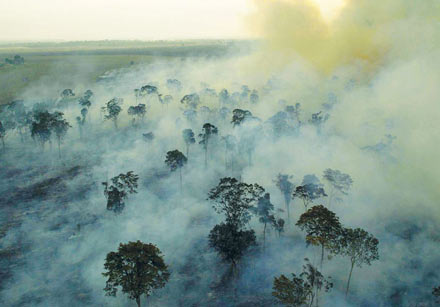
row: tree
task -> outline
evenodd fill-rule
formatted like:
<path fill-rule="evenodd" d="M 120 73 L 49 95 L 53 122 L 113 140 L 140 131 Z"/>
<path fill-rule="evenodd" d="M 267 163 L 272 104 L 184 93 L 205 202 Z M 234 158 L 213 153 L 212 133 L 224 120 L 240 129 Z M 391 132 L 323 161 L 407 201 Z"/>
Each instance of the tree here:
<path fill-rule="evenodd" d="M 292 276 L 292 281 L 284 275 L 274 278 L 274 282 L 272 295 L 278 299 L 283 304 L 287 306 L 301 306 L 305 305 L 312 306 L 315 298 L 323 287 L 327 293 L 334 286 L 329 280 L 329 278 L 325 278 L 319 270 L 313 266 L 307 258 L 305 258 L 306 263 L 303 267 L 303 272 L 298 276 L 293 273 Z"/>
<path fill-rule="evenodd" d="M 6 130 L 3 125 L 1 121 L 0 122 L 0 138 L 2 141 L 3 149 L 5 149 L 5 144 L 4 140 L 6 136 Z"/>
<path fill-rule="evenodd" d="M 273 226 L 278 233 L 279 235 L 279 237 L 281 237 L 281 233 L 284 232 L 284 227 L 285 223 L 284 219 L 280 218 L 277 219 L 275 218 L 272 220 Z"/>
<path fill-rule="evenodd" d="M 231 172 L 235 171 L 234 170 L 234 153 L 236 149 L 237 144 L 237 140 L 235 137 L 235 136 L 229 134 L 221 138 L 225 145 L 225 169 L 227 169 L 227 153 L 230 152 L 230 158 L 231 168 Z"/>
<path fill-rule="evenodd" d="M 228 104 L 230 100 L 230 96 L 228 90 L 226 89 L 222 89 L 219 93 L 219 100 L 220 104 L 225 105 L 223 104 Z"/>
<path fill-rule="evenodd" d="M 320 112 L 312 114 L 312 118 L 310 120 L 309 118 L 309 123 L 317 128 L 318 133 L 320 133 L 322 125 L 330 118 L 329 114 L 324 115 L 320 115 L 322 114 L 322 111 L 320 111 Z"/>
<path fill-rule="evenodd" d="M 306 231 L 306 240 L 307 244 L 317 245 L 321 246 L 321 270 L 324 257 L 324 248 L 334 253 L 337 246 L 337 243 L 342 232 L 342 228 L 338 218 L 333 212 L 321 205 L 317 206 L 314 206 L 306 212 L 302 214 L 296 224 L 302 231 Z"/>
<path fill-rule="evenodd" d="M 199 142 L 203 147 L 205 151 L 205 167 L 207 166 L 208 156 L 208 146 L 210 139 L 214 136 L 218 134 L 218 128 L 213 125 L 209 123 L 205 123 L 202 128 L 202 132 L 199 134 L 199 138 L 202 138 Z"/>
<path fill-rule="evenodd" d="M 216 250 L 224 261 L 231 263 L 232 271 L 235 272 L 237 263 L 248 249 L 252 246 L 256 245 L 256 238 L 253 230 L 242 230 L 232 223 L 226 222 L 215 226 L 210 232 L 209 237 L 209 245 Z"/>
<path fill-rule="evenodd" d="M 161 251 L 154 245 L 150 243 L 146 244 L 138 240 L 137 242 L 129 242 L 126 244 L 120 244 L 117 252 L 111 252 L 107 254 L 104 266 L 105 270 L 103 276 L 107 278 L 105 290 L 107 296 L 116 296 L 119 287 L 122 287 L 122 292 L 128 294 L 129 298 L 136 301 L 138 307 L 140 307 L 141 303 L 140 299 L 142 295 L 150 296 L 153 290 L 163 288 L 168 281 L 170 274 L 168 267 L 165 263 Z"/>
<path fill-rule="evenodd" d="M 291 118 L 296 120 L 299 125 L 301 123 L 300 118 L 301 107 L 300 103 L 296 103 L 293 107 L 293 105 L 289 105 L 285 107 L 285 111 L 288 113 Z"/>
<path fill-rule="evenodd" d="M 83 135 L 83 127 L 85 123 L 87 114 L 88 114 L 88 109 L 86 108 L 82 108 L 81 111 L 81 117 L 79 116 L 76 117 L 76 119 L 79 129 L 80 135 L 80 139 L 82 139 Z"/>
<path fill-rule="evenodd" d="M 250 95 L 250 102 L 253 104 L 257 104 L 259 100 L 259 96 L 258 91 L 254 89 L 254 91 L 253 89 Z"/>
<path fill-rule="evenodd" d="M 125 200 L 128 196 L 128 194 L 132 194 L 137 193 L 138 182 L 139 176 L 130 171 L 125 174 L 121 174 L 112 178 L 110 186 L 108 182 L 103 182 L 104 188 L 104 194 L 107 199 L 107 210 L 113 211 L 116 213 L 121 213 L 125 206 Z"/>
<path fill-rule="evenodd" d="M 234 109 L 233 111 L 233 115 L 231 123 L 233 124 L 233 128 L 234 127 L 241 125 L 244 121 L 253 117 L 252 113 L 249 111 L 248 110 Z"/>
<path fill-rule="evenodd" d="M 294 187 L 293 183 L 288 179 L 290 179 L 294 177 L 291 175 L 283 174 L 279 173 L 274 181 L 276 185 L 283 195 L 284 197 L 287 214 L 288 222 L 290 219 L 290 203 L 292 196 L 291 197 Z"/>
<path fill-rule="evenodd" d="M 180 186 L 182 190 L 182 172 L 181 170 L 183 166 L 187 163 L 187 159 L 183 153 L 182 153 L 178 150 L 174 150 L 172 151 L 168 151 L 166 157 L 165 163 L 169 166 L 171 171 L 175 171 L 179 168 Z"/>
<path fill-rule="evenodd" d="M 107 113 L 104 116 L 105 120 L 112 120 L 114 123 L 116 130 L 117 128 L 117 120 L 119 115 L 122 110 L 121 105 L 124 99 L 116 97 L 107 102 L 107 103 L 103 108 L 102 106 L 102 111 Z"/>
<path fill-rule="evenodd" d="M 217 213 L 223 213 L 226 218 L 226 222 L 234 226 L 238 229 L 245 226 L 249 221 L 251 217 L 250 216 L 249 210 L 260 198 L 264 192 L 264 188 L 257 184 L 249 184 L 241 182 L 234 178 L 229 177 L 221 178 L 218 185 L 209 191 L 207 199 L 213 202 L 213 207 Z"/>
<path fill-rule="evenodd" d="M 31 124 L 31 135 L 33 139 L 39 142 L 43 149 L 45 144 L 50 140 L 52 133 L 52 126 L 53 116 L 47 111 L 40 111 L 34 114 L 34 118 Z"/>
<path fill-rule="evenodd" d="M 60 95 L 62 99 L 69 99 L 67 98 L 71 97 L 75 96 L 75 94 L 72 89 L 64 89 L 61 93 L 61 95 Z"/>
<path fill-rule="evenodd" d="M 371 262 L 379 259 L 378 246 L 379 240 L 364 230 L 359 228 L 353 229 L 349 228 L 345 228 L 342 232 L 339 242 L 338 241 L 341 255 L 349 257 L 351 262 L 351 267 L 349 275 L 347 282 L 346 291 L 346 296 L 348 295 L 350 282 L 353 270 L 355 263 L 358 267 L 362 267 L 363 264 L 371 265 Z"/>
<path fill-rule="evenodd" d="M 10 118 L 7 118 L 7 117 L 2 121 L 0 121 L 0 138 L 2 142 L 3 149 L 5 149 L 5 140 L 9 131 L 15 129 L 16 125 L 17 126 L 15 121 Z"/>
<path fill-rule="evenodd" d="M 185 105 L 189 108 L 195 110 L 200 103 L 200 98 L 198 94 L 197 93 L 193 93 L 191 94 L 185 95 L 181 100 L 180 102 Z"/>
<path fill-rule="evenodd" d="M 176 79 L 168 79 L 167 82 L 167 88 L 171 91 L 180 91 L 182 89 L 182 85 L 180 81 Z"/>
<path fill-rule="evenodd" d="M 275 218 L 273 214 L 274 207 L 270 200 L 270 195 L 269 193 L 265 193 L 263 197 L 260 197 L 257 203 L 257 207 L 252 208 L 254 212 L 259 218 L 259 222 L 263 224 L 264 225 L 263 234 L 263 247 L 265 246 L 265 242 L 266 230 L 267 224 L 272 225 L 274 225 Z"/>
<path fill-rule="evenodd" d="M 61 112 L 56 112 L 53 114 L 53 118 L 52 122 L 51 127 L 55 133 L 57 140 L 58 147 L 59 157 L 61 157 L 61 153 L 60 148 L 62 141 L 67 133 L 68 129 L 71 128 L 70 124 L 63 118 L 64 114 Z"/>
<path fill-rule="evenodd" d="M 194 132 L 193 133 L 192 129 L 184 129 L 182 132 L 182 134 L 184 141 L 186 145 L 186 152 L 188 158 L 189 156 L 189 151 L 190 145 L 195 143 Z"/>
<path fill-rule="evenodd" d="M 298 198 L 302 199 L 306 212 L 309 204 L 313 203 L 313 201 L 322 197 L 326 197 L 327 195 L 324 189 L 322 184 L 320 183 L 318 178 L 314 175 L 305 175 L 301 185 L 296 187 L 295 191 L 292 195 L 293 198 Z"/>
<path fill-rule="evenodd" d="M 331 187 L 330 191 L 329 196 L 328 204 L 330 205 L 332 200 L 335 195 L 336 197 L 336 202 L 341 200 L 336 193 L 339 193 L 343 195 L 347 195 L 350 189 L 353 182 L 352 178 L 348 174 L 342 173 L 338 170 L 326 169 L 324 172 L 323 178 L 328 182 Z"/>
<path fill-rule="evenodd" d="M 130 106 L 127 111 L 128 115 L 132 116 L 132 124 L 135 125 L 135 117 L 139 118 L 137 119 L 143 121 L 146 113 L 146 108 L 145 104 L 139 104 L 136 106 Z"/>

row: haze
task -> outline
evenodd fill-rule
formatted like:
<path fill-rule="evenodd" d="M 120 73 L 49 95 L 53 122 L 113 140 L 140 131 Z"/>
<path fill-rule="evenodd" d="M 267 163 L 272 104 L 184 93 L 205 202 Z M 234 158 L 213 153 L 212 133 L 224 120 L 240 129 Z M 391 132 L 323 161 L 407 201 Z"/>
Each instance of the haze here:
<path fill-rule="evenodd" d="M 2 14 L 0 21 L 0 28 L 9 30 L 0 32 L 0 40 L 6 41 L 39 40 L 91 40 L 114 39 L 137 39 L 146 40 L 169 39 L 213 38 L 242 38 L 248 35 L 245 25 L 244 18 L 251 10 L 252 4 L 250 0 L 187 0 L 183 1 L 175 0 L 79 0 L 75 1 L 47 0 L 34 1 L 30 0 L 0 0 L 0 10 Z"/>

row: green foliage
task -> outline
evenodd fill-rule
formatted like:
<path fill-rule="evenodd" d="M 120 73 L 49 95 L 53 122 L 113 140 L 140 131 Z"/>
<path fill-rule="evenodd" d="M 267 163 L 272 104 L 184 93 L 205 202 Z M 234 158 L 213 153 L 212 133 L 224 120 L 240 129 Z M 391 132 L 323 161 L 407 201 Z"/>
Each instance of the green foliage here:
<path fill-rule="evenodd" d="M 104 194 L 107 199 L 107 210 L 113 211 L 116 213 L 121 213 L 125 206 L 125 200 L 128 196 L 128 194 L 132 194 L 137 193 L 138 182 L 139 176 L 130 171 L 125 174 L 121 174 L 112 178 L 110 186 L 108 182 L 103 182 L 104 188 Z"/>
<path fill-rule="evenodd" d="M 273 290 L 272 295 L 278 299 L 284 305 L 293 307 L 306 305 L 312 306 L 313 302 L 319 291 L 323 288 L 327 293 L 333 287 L 333 283 L 329 282 L 329 278 L 325 278 L 319 270 L 311 264 L 307 258 L 305 258 L 306 263 L 303 267 L 303 272 L 298 276 L 292 273 L 292 280 L 283 275 L 274 278 Z"/>
<path fill-rule="evenodd" d="M 253 116 L 251 112 L 247 110 L 235 109 L 233 111 L 233 115 L 231 123 L 232 123 L 234 127 L 241 125 L 246 120 L 252 118 Z"/>
<path fill-rule="evenodd" d="M 306 231 L 306 242 L 313 245 L 321 245 L 331 250 L 335 247 L 335 243 L 339 238 L 342 232 L 342 228 L 338 218 L 334 213 L 321 205 L 311 207 L 307 212 L 302 214 L 296 224 L 301 230 Z"/>
<path fill-rule="evenodd" d="M 117 120 L 119 115 L 122 110 L 121 105 L 124 99 L 115 97 L 108 102 L 107 103 L 103 108 L 102 106 L 102 111 L 106 113 L 103 117 L 107 120 L 112 120 L 114 123 L 116 128 L 117 126 Z"/>
<path fill-rule="evenodd" d="M 234 267 L 244 254 L 251 246 L 256 245 L 256 239 L 255 234 L 253 230 L 241 230 L 234 224 L 228 222 L 217 225 L 210 231 L 209 238 L 209 245 L 217 251 L 224 261 L 230 262 Z"/>
<path fill-rule="evenodd" d="M 150 243 L 148 245 L 138 241 L 136 242 L 130 242 L 126 244 L 120 244 L 117 252 L 111 252 L 107 254 L 104 266 L 106 271 L 102 274 L 107 278 L 105 290 L 107 296 L 116 296 L 119 286 L 123 293 L 127 294 L 130 299 L 135 300 L 140 307 L 140 297 L 143 295 L 150 296 L 155 289 L 163 288 L 168 281 L 170 274 L 168 267 L 165 263 L 161 252 L 156 246 Z"/>
<path fill-rule="evenodd" d="M 186 95 L 181 99 L 180 103 L 185 105 L 189 108 L 195 110 L 200 103 L 200 98 L 198 94 L 194 93 Z"/>
<path fill-rule="evenodd" d="M 187 159 L 183 153 L 182 153 L 178 150 L 174 150 L 172 151 L 168 151 L 166 157 L 165 163 L 169 166 L 171 171 L 174 171 L 178 169 L 183 167 L 187 162 Z"/>
<path fill-rule="evenodd" d="M 308 209 L 308 205 L 312 203 L 313 201 L 322 197 L 326 197 L 327 195 L 324 190 L 321 186 L 315 183 L 307 183 L 300 186 L 297 186 L 295 190 L 292 195 L 293 198 L 298 198 L 302 200 L 304 205 L 306 211 Z"/>
<path fill-rule="evenodd" d="M 256 184 L 248 184 L 241 182 L 234 178 L 226 177 L 221 179 L 217 187 L 211 189 L 208 195 L 208 199 L 214 203 L 213 206 L 217 213 L 223 213 L 226 218 L 226 222 L 238 228 L 240 228 L 247 224 L 251 218 L 249 210 L 260 198 L 264 192 L 264 188 Z"/>

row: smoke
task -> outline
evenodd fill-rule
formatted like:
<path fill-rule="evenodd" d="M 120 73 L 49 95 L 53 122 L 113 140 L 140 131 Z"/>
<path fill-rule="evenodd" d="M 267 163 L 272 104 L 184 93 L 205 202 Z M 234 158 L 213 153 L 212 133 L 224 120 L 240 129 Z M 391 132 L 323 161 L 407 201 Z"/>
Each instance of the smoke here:
<path fill-rule="evenodd" d="M 309 0 L 288 0 L 260 1 L 256 0 L 255 4 L 257 8 L 255 14 L 249 18 L 249 22 L 256 34 L 265 38 L 267 50 L 277 54 L 275 62 L 277 68 L 298 58 L 303 59 L 316 70 L 329 74 L 347 65 L 352 65 L 366 72 L 375 71 L 390 61 L 395 61 L 397 56 L 401 60 L 406 59 L 415 52 L 426 51 L 438 45 L 439 41 L 438 23 L 440 18 L 438 1 L 430 0 L 421 3 L 407 0 L 384 1 L 348 0 L 339 8 L 335 8 L 339 11 L 331 21 L 324 18 L 316 2 Z"/>
<path fill-rule="evenodd" d="M 273 182 L 278 173 L 292 174 L 295 185 L 300 184 L 304 175 L 315 174 L 320 177 L 326 168 L 339 169 L 353 178 L 355 184 L 347 197 L 329 208 L 339 216 L 343 226 L 363 228 L 378 238 L 380 259 L 369 267 L 355 268 L 349 297 L 345 300 L 344 289 L 349 269 L 349 260 L 338 256 L 325 260 L 323 273 L 332 277 L 334 289 L 319 299 L 323 306 L 432 306 L 431 289 L 440 283 L 437 266 L 440 260 L 438 192 L 440 168 L 438 161 L 440 138 L 438 127 L 440 92 L 439 1 L 348 1 L 332 21 L 323 19 L 318 8 L 308 1 L 285 1 L 257 2 L 258 10 L 252 23 L 265 40 L 261 49 L 249 55 L 235 51 L 225 57 L 169 59 L 108 72 L 99 82 L 89 84 L 74 76 L 65 76 L 54 82 L 44 79 L 19 94 L 28 109 L 43 101 L 52 110 L 62 110 L 72 125 L 61 148 L 62 158 L 48 148 L 42 151 L 28 138 L 21 144 L 19 134 L 11 134 L 0 157 L 0 194 L 2 230 L 1 245 L 2 282 L 1 301 L 8 306 L 123 306 L 133 304 L 120 292 L 116 298 L 104 297 L 103 263 L 107 252 L 116 250 L 120 242 L 139 240 L 156 244 L 163 252 L 172 274 L 168 285 L 148 299 L 152 306 L 198 306 L 276 305 L 271 296 L 273 277 L 283 274 L 299 273 L 305 257 L 319 263 L 319 251 L 304 243 L 304 235 L 294 224 L 304 209 L 300 201 L 292 201 L 291 218 L 281 239 L 273 229 L 267 234 L 265 250 L 261 248 L 262 226 L 254 216 L 249 226 L 255 229 L 260 245 L 242 260 L 239 279 L 234 282 L 238 299 L 233 298 L 226 279 L 228 268 L 208 245 L 207 236 L 211 228 L 222 220 L 206 201 L 207 193 L 223 176 L 234 176 L 248 183 L 259 183 L 270 193 L 278 216 L 286 219 L 283 196 Z M 220 136 L 233 135 L 244 144 L 231 156 L 219 137 L 209 149 L 208 169 L 204 167 L 204 151 L 199 144 L 191 145 L 188 164 L 183 170 L 183 190 L 175 173 L 170 173 L 164 163 L 166 152 L 175 149 L 186 152 L 181 130 L 191 128 L 197 136 L 206 121 L 218 127 Z M 116 215 L 107 211 L 101 182 L 131 170 L 140 176 L 139 193 L 130 197 L 122 214 Z M 230 112 L 223 120 L 218 97 L 207 94 L 206 87 L 218 92 L 225 87 L 235 100 L 226 105 L 227 109 L 243 108 L 262 120 L 260 125 L 255 124 L 233 129 Z M 275 127 L 269 119 L 294 103 L 301 103 L 301 126 Z M 81 112 L 76 98 L 89 87 L 95 92 L 81 139 L 75 119 Z M 102 118 L 101 107 L 115 96 L 124 99 L 117 130 Z M 147 84 L 156 84 L 160 93 L 173 95 L 172 103 L 163 106 L 155 95 L 136 100 L 133 90 Z M 180 98 L 195 91 L 200 94 L 201 102 L 195 119 L 187 119 Z M 146 103 L 148 107 L 145 123 L 133 127 L 127 108 L 137 103 Z M 72 88 L 78 96 L 65 106 L 57 105 L 58 93 L 65 88 Z M 243 84 L 258 91 L 259 101 L 254 105 L 247 99 L 239 100 Z M 329 114 L 328 120 L 318 127 L 309 123 L 314 113 Z M 166 79 L 175 78 L 182 82 L 182 91 L 168 89 Z M 141 134 L 153 131 L 154 139 L 146 142 Z M 316 201 L 327 205 L 327 198 Z"/>

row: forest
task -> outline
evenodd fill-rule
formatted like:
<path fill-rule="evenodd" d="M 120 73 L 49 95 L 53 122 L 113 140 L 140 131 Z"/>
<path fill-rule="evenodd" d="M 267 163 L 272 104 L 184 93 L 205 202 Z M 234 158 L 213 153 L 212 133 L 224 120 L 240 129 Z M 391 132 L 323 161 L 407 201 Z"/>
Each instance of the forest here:
<path fill-rule="evenodd" d="M 440 277 L 436 267 L 440 261 L 439 180 L 440 57 L 439 4 L 434 0 L 419 3 L 394 0 L 386 1 L 350 1 L 332 25 L 317 18 L 316 8 L 287 1 L 260 2 L 253 25 L 260 31 L 261 39 L 157 42 L 121 41 L 48 43 L 1 45 L 0 93 L 0 306 L 290 306 L 371 307 L 382 306 L 427 307 L 440 305 Z"/>

